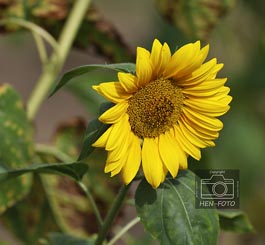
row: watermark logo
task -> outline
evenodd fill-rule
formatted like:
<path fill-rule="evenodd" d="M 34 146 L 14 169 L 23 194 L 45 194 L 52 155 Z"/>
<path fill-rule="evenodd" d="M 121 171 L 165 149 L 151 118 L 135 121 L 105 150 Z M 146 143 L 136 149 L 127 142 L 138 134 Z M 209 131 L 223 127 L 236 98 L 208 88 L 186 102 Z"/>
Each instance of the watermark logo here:
<path fill-rule="evenodd" d="M 230 209 L 235 209 L 239 208 L 239 170 L 223 169 L 225 170 L 215 170 L 213 169 L 209 170 L 203 169 L 205 170 L 195 170 L 196 176 L 196 181 L 195 190 L 196 196 L 195 201 L 196 199 L 195 206 L 197 208 L 207 208 Z"/>

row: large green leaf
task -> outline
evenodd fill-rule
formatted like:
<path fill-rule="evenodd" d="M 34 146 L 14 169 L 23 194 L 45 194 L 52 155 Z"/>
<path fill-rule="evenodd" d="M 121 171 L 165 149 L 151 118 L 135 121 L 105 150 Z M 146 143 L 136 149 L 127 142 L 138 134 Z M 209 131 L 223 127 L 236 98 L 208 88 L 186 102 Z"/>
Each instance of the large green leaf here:
<path fill-rule="evenodd" d="M 76 162 L 78 163 L 63 163 L 43 164 L 45 163 L 39 164 L 33 164 L 27 167 L 17 169 L 1 168 L 0 169 L 0 182 L 1 184 L 13 178 L 17 177 L 26 173 L 34 172 L 37 173 L 49 173 L 62 175 L 66 175 L 76 180 L 81 180 L 84 175 L 87 171 L 88 169 L 88 165 L 84 163 L 80 163 Z"/>
<path fill-rule="evenodd" d="M 253 232 L 255 230 L 254 229 L 249 220 L 247 216 L 243 211 L 239 210 L 218 210 L 219 220 L 221 229 L 228 231 L 243 233 L 249 232 Z"/>
<path fill-rule="evenodd" d="M 50 95 L 51 96 L 55 93 L 62 87 L 75 77 L 77 77 L 83 75 L 83 74 L 91 72 L 98 69 L 108 69 L 117 71 L 128 72 L 133 73 L 135 70 L 135 64 L 131 63 L 119 63 L 115 64 L 94 64 L 77 67 L 65 73 L 59 81 L 58 83 L 52 91 Z"/>
<path fill-rule="evenodd" d="M 195 209 L 195 175 L 189 170 L 184 170 L 179 172 L 179 173 L 176 179 L 168 178 L 162 183 L 158 189 L 154 189 L 144 180 L 141 181 L 136 191 L 135 199 L 137 212 L 146 230 L 155 238 L 159 240 L 161 244 L 171 244 L 178 245 L 194 244 L 198 245 L 211 244 L 216 244 L 219 228 L 217 211 L 214 209 Z"/>
<path fill-rule="evenodd" d="M 18 94 L 11 86 L 5 84 L 0 87 L 0 158 L 0 169 L 6 168 L 13 169 L 24 167 L 31 163 L 33 155 L 32 128 L 27 119 L 26 114 L 23 108 L 22 102 Z M 4 211 L 6 208 L 11 206 L 27 194 L 31 186 L 31 175 L 25 175 L 15 179 L 11 179 L 5 183 L 1 183 L 0 188 L 0 213 Z"/>

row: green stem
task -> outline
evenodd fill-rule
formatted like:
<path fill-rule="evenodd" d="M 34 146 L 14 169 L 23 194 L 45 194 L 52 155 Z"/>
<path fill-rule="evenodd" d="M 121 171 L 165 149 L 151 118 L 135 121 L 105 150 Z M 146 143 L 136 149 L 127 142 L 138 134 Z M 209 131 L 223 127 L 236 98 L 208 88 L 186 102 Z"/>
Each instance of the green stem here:
<path fill-rule="evenodd" d="M 82 182 L 77 182 L 77 183 L 79 186 L 84 192 L 89 200 L 91 204 L 97 220 L 99 228 L 101 229 L 101 228 L 103 224 L 102 218 L 99 211 L 94 199 L 89 190 Z"/>
<path fill-rule="evenodd" d="M 35 147 L 35 151 L 38 153 L 47 154 L 51 155 L 55 157 L 59 160 L 63 162 L 73 162 L 76 160 L 75 159 L 61 151 L 61 150 L 53 146 L 51 146 L 43 144 L 36 144 Z M 103 223 L 102 218 L 98 209 L 95 201 L 88 188 L 80 181 L 76 181 L 76 182 L 78 185 L 84 192 L 89 200 L 91 204 L 97 220 L 100 229 L 102 227 Z"/>
<path fill-rule="evenodd" d="M 7 18 L 0 20 L 0 25 L 11 24 L 9 23 L 13 24 L 23 27 L 29 30 L 33 33 L 37 34 L 43 38 L 46 42 L 50 44 L 53 49 L 57 50 L 58 46 L 58 45 L 56 41 L 50 33 L 49 33 L 44 29 L 34 23 L 31 22 L 20 18 Z"/>
<path fill-rule="evenodd" d="M 53 146 L 42 144 L 35 144 L 35 151 L 38 153 L 40 153 L 52 155 L 59 160 L 66 163 L 74 162 L 75 160 L 74 158 L 63 152 L 59 149 Z"/>
<path fill-rule="evenodd" d="M 113 221 L 120 209 L 123 202 L 130 187 L 130 183 L 129 185 L 124 185 L 120 188 L 119 192 L 110 209 L 104 221 L 103 225 L 100 230 L 98 234 L 97 241 L 96 239 L 95 245 L 102 245 L 107 235 L 111 225 Z"/>
<path fill-rule="evenodd" d="M 91 0 L 76 0 L 72 10 L 70 14 L 60 35 L 58 42 L 58 49 L 54 51 L 49 61 L 46 66 L 44 66 L 43 72 L 40 77 L 37 84 L 32 93 L 28 101 L 27 108 L 27 112 L 29 120 L 33 120 L 40 106 L 47 96 L 56 79 L 60 72 L 72 45 L 75 38 L 78 30 L 83 19 L 86 13 Z"/>
<path fill-rule="evenodd" d="M 132 220 L 117 233 L 111 240 L 107 245 L 112 245 L 116 243 L 114 242 L 116 242 L 129 230 L 141 220 L 139 219 L 141 218 L 137 217 Z"/>
<path fill-rule="evenodd" d="M 36 45 L 39 53 L 40 59 L 42 63 L 42 65 L 45 65 L 47 63 L 48 57 L 46 50 L 45 45 L 41 36 L 38 34 L 34 32 L 32 32 L 33 36 L 35 40 Z"/>

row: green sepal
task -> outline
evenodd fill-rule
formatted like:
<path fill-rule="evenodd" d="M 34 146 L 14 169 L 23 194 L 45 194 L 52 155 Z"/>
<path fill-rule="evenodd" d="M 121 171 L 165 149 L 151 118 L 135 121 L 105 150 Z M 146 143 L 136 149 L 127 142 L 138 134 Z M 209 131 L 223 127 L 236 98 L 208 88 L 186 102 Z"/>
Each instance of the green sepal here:
<path fill-rule="evenodd" d="M 89 122 L 84 138 L 80 154 L 78 160 L 80 161 L 85 158 L 89 156 L 93 151 L 95 149 L 92 145 L 109 127 L 111 125 L 107 124 L 101 123 L 97 118 Z M 100 115 L 110 108 L 115 104 L 108 102 L 106 103 L 102 103 L 100 107 Z"/>
<path fill-rule="evenodd" d="M 135 73 L 135 64 L 131 63 L 118 63 L 116 64 L 94 64 L 77 67 L 65 73 L 59 81 L 55 87 L 50 94 L 51 97 L 54 93 L 55 93 L 61 88 L 65 85 L 72 79 L 74 78 L 93 71 L 99 69 L 106 69 L 113 70 L 119 72 Z"/>
<path fill-rule="evenodd" d="M 168 178 L 157 189 L 153 189 L 143 178 L 136 191 L 135 200 L 137 213 L 146 230 L 156 239 L 162 244 L 186 245 L 191 244 L 201 245 L 208 244 L 216 244 L 219 230 L 219 224 L 217 212 L 215 209 L 195 209 L 195 176 L 190 170 L 181 170 L 176 179 Z"/>
<path fill-rule="evenodd" d="M 243 211 L 239 210 L 218 210 L 219 219 L 220 225 L 220 227 L 222 230 L 235 232 L 242 233 L 247 233 L 254 232 L 254 229 L 247 216 Z"/>

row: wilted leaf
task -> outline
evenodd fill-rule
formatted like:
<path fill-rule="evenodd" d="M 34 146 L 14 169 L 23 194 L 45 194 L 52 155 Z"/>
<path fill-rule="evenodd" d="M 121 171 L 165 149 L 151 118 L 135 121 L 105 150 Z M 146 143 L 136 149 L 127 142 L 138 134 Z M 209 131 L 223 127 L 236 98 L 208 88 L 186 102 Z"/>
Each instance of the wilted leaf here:
<path fill-rule="evenodd" d="M 217 211 L 214 209 L 195 209 L 195 175 L 190 171 L 180 171 L 176 179 L 168 178 L 162 183 L 158 189 L 154 189 L 144 180 L 142 180 L 137 189 L 135 199 L 137 212 L 146 230 L 155 238 L 159 240 L 161 244 L 187 245 L 190 244 L 202 245 L 207 244 L 216 244 L 219 228 Z"/>
<path fill-rule="evenodd" d="M 96 8 L 92 5 L 89 9 L 87 14 L 81 25 L 73 46 L 80 48 L 85 49 L 89 46 L 93 45 L 99 54 L 102 54 L 107 57 L 116 62 L 120 62 L 124 60 L 129 60 L 133 57 L 131 50 L 125 43 L 121 36 L 114 26 L 110 22 L 105 20 Z M 0 18 L 19 18 L 36 23 L 37 24 L 45 29 L 57 38 L 58 37 L 71 10 L 74 1 L 70 0 L 51 0 L 31 1 L 11 0 L 9 1 L 5 0 L 4 4 L 0 5 Z M 19 30 L 19 26 L 12 24 L 6 24 L 3 28 L 1 25 L 1 32 L 6 32 Z"/>
<path fill-rule="evenodd" d="M 1 223 L 7 228 L 9 232 L 12 232 L 18 240 L 24 243 L 22 244 L 38 244 L 39 238 L 44 236 L 48 232 L 54 231 L 59 229 L 53 217 L 51 210 L 41 183 L 38 177 L 40 176 L 35 176 L 33 185 L 29 193 L 26 198 L 21 201 L 17 202 L 15 206 L 7 209 L 5 213 L 1 215 Z M 8 244 L 10 245 L 10 241 Z"/>
<path fill-rule="evenodd" d="M 0 158 L 0 172 L 4 172 L 7 168 L 11 170 L 24 167 L 28 165 L 32 162 L 33 153 L 32 132 L 31 126 L 27 119 L 25 111 L 23 110 L 23 106 L 18 94 L 11 86 L 5 84 L 0 87 Z M 25 175 L 15 179 L 13 179 L 1 184 L 0 189 L 0 213 L 4 211 L 6 208 L 11 206 L 27 194 L 31 186 L 31 175 Z"/>
<path fill-rule="evenodd" d="M 235 0 L 171 0 L 156 0 L 157 7 L 161 14 L 171 23 L 177 26 L 191 38 L 196 39 L 200 39 L 204 40 L 207 39 L 210 33 L 220 19 L 222 17 L 233 7 Z"/>

